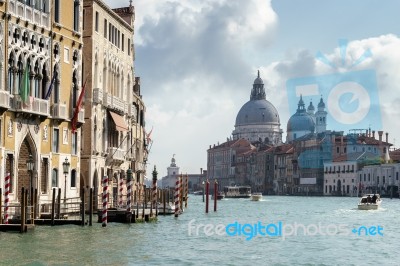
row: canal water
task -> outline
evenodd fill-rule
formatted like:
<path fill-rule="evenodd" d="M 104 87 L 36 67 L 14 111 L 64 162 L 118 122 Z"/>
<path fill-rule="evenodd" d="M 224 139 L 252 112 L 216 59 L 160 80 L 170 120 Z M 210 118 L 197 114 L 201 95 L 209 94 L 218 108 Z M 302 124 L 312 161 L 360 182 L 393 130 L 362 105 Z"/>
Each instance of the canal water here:
<path fill-rule="evenodd" d="M 382 208 L 376 211 L 365 211 L 357 210 L 358 198 L 322 197 L 305 197 L 265 196 L 261 202 L 253 202 L 248 199 L 227 199 L 218 201 L 218 211 L 214 213 L 212 203 L 209 214 L 204 214 L 204 204 L 201 196 L 190 196 L 188 209 L 177 219 L 172 216 L 160 216 L 158 222 L 126 225 L 111 223 L 105 228 L 96 222 L 92 227 L 66 226 L 36 226 L 35 230 L 26 234 L 12 233 L 0 233 L 0 265 L 379 265 L 399 265 L 400 233 L 400 199 L 383 199 Z"/>

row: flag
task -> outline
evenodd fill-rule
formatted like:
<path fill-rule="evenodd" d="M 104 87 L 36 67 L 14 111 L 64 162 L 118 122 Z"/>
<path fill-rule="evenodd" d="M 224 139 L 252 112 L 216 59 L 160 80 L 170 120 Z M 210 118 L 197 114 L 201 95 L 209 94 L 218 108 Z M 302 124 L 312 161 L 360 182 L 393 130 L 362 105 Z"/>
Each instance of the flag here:
<path fill-rule="evenodd" d="M 54 82 L 57 76 L 57 72 L 55 72 L 52 79 L 49 87 L 45 97 L 44 99 L 48 100 L 50 98 Z"/>
<path fill-rule="evenodd" d="M 153 126 L 151 130 L 149 133 L 146 133 L 146 141 L 148 145 L 151 141 L 151 135 L 153 130 Z"/>
<path fill-rule="evenodd" d="M 29 98 L 29 66 L 27 65 L 26 64 L 25 68 L 21 82 L 19 90 L 19 92 L 22 102 L 24 102 L 26 104 Z"/>
<path fill-rule="evenodd" d="M 72 133 L 76 133 L 75 132 L 77 128 L 77 122 L 78 116 L 81 106 L 83 99 L 83 97 L 85 93 L 85 88 L 87 80 L 87 78 L 86 78 L 84 83 L 79 97 L 78 100 L 74 113 L 72 120 Z"/>

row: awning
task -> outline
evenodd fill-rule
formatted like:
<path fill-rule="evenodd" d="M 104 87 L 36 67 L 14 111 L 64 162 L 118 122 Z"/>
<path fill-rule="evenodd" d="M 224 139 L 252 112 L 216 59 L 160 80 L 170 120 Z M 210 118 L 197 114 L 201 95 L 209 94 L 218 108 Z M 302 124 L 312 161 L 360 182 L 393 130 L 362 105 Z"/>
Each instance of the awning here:
<path fill-rule="evenodd" d="M 110 114 L 116 126 L 116 130 L 121 131 L 128 131 L 128 127 L 125 122 L 122 116 L 119 115 L 111 111 L 109 111 Z"/>

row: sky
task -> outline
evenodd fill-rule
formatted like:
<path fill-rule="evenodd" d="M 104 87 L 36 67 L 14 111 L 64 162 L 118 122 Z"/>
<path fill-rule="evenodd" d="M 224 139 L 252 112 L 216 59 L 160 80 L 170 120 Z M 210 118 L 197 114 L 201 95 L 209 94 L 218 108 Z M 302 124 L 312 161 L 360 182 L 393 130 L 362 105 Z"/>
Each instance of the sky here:
<path fill-rule="evenodd" d="M 367 93 L 372 112 L 364 112 L 361 126 L 369 125 L 372 130 L 383 130 L 389 133 L 389 141 L 399 148 L 400 134 L 397 120 L 400 116 L 400 27 L 400 1 L 358 0 L 349 1 L 345 0 L 326 1 L 312 0 L 157 0 L 134 0 L 133 4 L 136 12 L 134 41 L 136 54 L 135 65 L 135 75 L 141 77 L 141 91 L 146 107 L 146 128 L 148 132 L 153 128 L 151 136 L 153 143 L 151 147 L 147 168 L 149 177 L 155 164 L 161 177 L 165 176 L 173 154 L 182 173 L 195 174 L 200 173 L 200 168 L 207 169 L 207 149 L 212 145 L 225 142 L 234 129 L 236 116 L 240 109 L 249 99 L 252 86 L 258 69 L 265 85 L 266 97 L 278 110 L 285 141 L 287 121 L 297 107 L 298 98 L 288 98 L 289 82 L 314 77 L 326 87 L 316 95 L 308 95 L 305 99 L 307 106 L 311 99 L 316 106 L 321 94 L 327 104 L 331 91 L 339 85 L 327 77 L 347 77 L 354 83 L 361 84 Z M 365 106 L 363 97 L 350 97 L 347 102 L 352 104 L 349 112 Z M 130 5 L 128 0 L 104 0 L 112 8 Z M 358 128 L 359 124 L 343 123 L 345 134 L 350 129 Z M 329 123 L 329 116 L 327 129 L 334 130 L 335 123 Z M 367 76 L 358 74 L 367 69 Z M 368 79 L 368 83 L 362 83 L 364 79 Z"/>

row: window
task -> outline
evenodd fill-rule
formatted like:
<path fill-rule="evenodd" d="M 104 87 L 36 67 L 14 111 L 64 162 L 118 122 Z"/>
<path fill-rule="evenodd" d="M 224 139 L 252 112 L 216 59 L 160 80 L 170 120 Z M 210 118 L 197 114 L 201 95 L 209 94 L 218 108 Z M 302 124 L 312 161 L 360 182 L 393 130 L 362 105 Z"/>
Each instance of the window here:
<path fill-rule="evenodd" d="M 59 151 L 59 129 L 55 128 L 53 130 L 53 147 L 52 151 L 58 153 Z"/>
<path fill-rule="evenodd" d="M 124 51 L 124 34 L 122 34 L 122 43 L 121 41 L 122 47 L 122 51 Z"/>
<path fill-rule="evenodd" d="M 107 38 L 107 19 L 104 19 L 104 23 L 103 27 L 104 33 L 104 37 Z"/>
<path fill-rule="evenodd" d="M 55 11 L 53 12 L 55 12 L 54 19 L 56 23 L 60 23 L 60 0 L 55 0 L 54 7 Z"/>
<path fill-rule="evenodd" d="M 69 48 L 65 47 L 64 48 L 64 61 L 65 63 L 69 63 Z"/>
<path fill-rule="evenodd" d="M 14 192 L 13 191 L 14 185 L 13 179 L 14 173 L 13 168 L 14 170 L 14 158 L 13 154 L 7 154 L 6 160 L 6 164 L 5 167 L 6 173 L 9 173 L 10 175 L 10 193 Z"/>
<path fill-rule="evenodd" d="M 76 171 L 74 168 L 71 172 L 71 188 L 76 188 Z"/>
<path fill-rule="evenodd" d="M 128 45 L 127 49 L 128 51 L 128 55 L 130 55 L 130 49 L 131 43 L 130 45 L 130 40 L 128 37 Z"/>
<path fill-rule="evenodd" d="M 73 12 L 74 16 L 74 31 L 78 32 L 79 30 L 79 0 L 75 0 L 74 3 L 74 8 Z"/>
<path fill-rule="evenodd" d="M 77 136 L 78 136 L 76 132 L 72 134 L 72 153 L 73 155 L 77 155 L 78 146 L 77 145 Z"/>
<path fill-rule="evenodd" d="M 96 10 L 95 17 L 95 31 L 98 32 L 98 28 L 99 24 L 98 26 L 99 20 L 99 14 Z"/>
<path fill-rule="evenodd" d="M 111 43 L 112 38 L 111 40 L 112 32 L 112 26 L 110 22 L 109 24 L 109 28 L 108 32 L 109 30 L 108 35 L 108 39 Z"/>
<path fill-rule="evenodd" d="M 58 171 L 55 167 L 52 171 L 52 187 L 58 187 Z"/>
<path fill-rule="evenodd" d="M 49 163 L 48 162 L 48 158 L 43 158 L 42 163 L 42 167 L 41 180 L 40 185 L 41 183 L 41 192 L 42 194 L 46 194 L 47 193 L 48 181 L 48 167 Z"/>
<path fill-rule="evenodd" d="M 82 22 L 83 31 L 85 28 L 85 8 L 83 11 Z"/>

